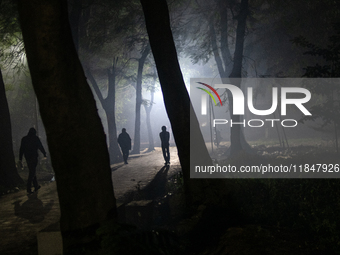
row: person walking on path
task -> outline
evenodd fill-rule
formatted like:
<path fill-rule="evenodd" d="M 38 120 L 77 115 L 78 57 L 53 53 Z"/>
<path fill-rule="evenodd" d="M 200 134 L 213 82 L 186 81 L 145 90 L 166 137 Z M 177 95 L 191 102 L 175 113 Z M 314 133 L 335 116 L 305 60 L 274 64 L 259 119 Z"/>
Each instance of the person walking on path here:
<path fill-rule="evenodd" d="M 27 192 L 28 194 L 32 194 L 31 187 L 32 182 L 35 189 L 34 191 L 37 191 L 42 186 L 38 185 L 38 184 L 36 176 L 36 169 L 38 162 L 38 149 L 41 151 L 45 158 L 46 158 L 46 152 L 38 136 L 36 136 L 36 132 L 35 128 L 30 128 L 27 136 L 23 137 L 21 141 L 21 143 L 19 155 L 19 160 L 21 163 L 23 155 L 25 157 L 27 165 L 29 170 L 29 174 L 27 184 Z"/>
<path fill-rule="evenodd" d="M 162 132 L 160 132 L 161 145 L 164 159 L 165 161 L 165 165 L 170 164 L 170 155 L 169 146 L 170 134 L 167 130 L 166 132 L 166 126 L 162 126 Z"/>
<path fill-rule="evenodd" d="M 118 142 L 121 148 L 123 155 L 124 163 L 127 164 L 128 164 L 127 160 L 129 155 L 129 150 L 131 150 L 131 139 L 128 133 L 127 134 L 125 127 L 124 129 L 123 127 L 121 135 L 120 133 L 118 137 Z"/>

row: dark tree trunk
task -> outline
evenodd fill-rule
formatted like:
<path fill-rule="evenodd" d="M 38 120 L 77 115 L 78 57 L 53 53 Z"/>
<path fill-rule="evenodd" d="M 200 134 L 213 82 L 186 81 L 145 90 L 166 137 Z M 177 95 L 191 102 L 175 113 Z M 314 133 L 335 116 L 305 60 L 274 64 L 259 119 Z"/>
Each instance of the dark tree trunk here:
<path fill-rule="evenodd" d="M 5 91 L 5 87 L 2 75 L 1 68 L 0 70 L 0 131 L 1 129 L 0 136 L 0 185 L 9 188 L 18 187 L 16 186 L 21 185 L 24 183 L 17 171 L 13 149 L 11 123 L 9 109 Z"/>
<path fill-rule="evenodd" d="M 104 105 L 106 110 L 105 111 L 107 116 L 109 135 L 109 147 L 110 159 L 111 163 L 115 163 L 120 162 L 123 160 L 118 144 L 117 136 L 117 132 L 115 112 L 115 107 L 116 85 L 116 70 L 114 65 L 112 65 L 112 68 L 107 70 L 108 72 L 108 83 L 109 91 Z"/>
<path fill-rule="evenodd" d="M 92 84 L 94 90 L 106 114 L 107 119 L 108 129 L 109 145 L 110 163 L 115 163 L 123 161 L 122 154 L 119 148 L 117 138 L 117 132 L 115 114 L 115 82 L 116 76 L 114 63 L 111 69 L 107 69 L 108 79 L 108 96 L 104 99 L 97 83 L 89 69 L 86 70 L 86 74 L 88 78 Z"/>
<path fill-rule="evenodd" d="M 150 92 L 151 92 L 151 96 L 150 103 L 149 105 L 144 104 L 144 108 L 146 113 L 146 121 L 148 134 L 149 146 L 147 151 L 149 152 L 154 151 L 154 142 L 152 130 L 151 121 L 151 112 L 153 105 L 154 101 L 155 85 L 155 79 L 157 78 L 154 78 L 153 85 Z"/>
<path fill-rule="evenodd" d="M 232 71 L 229 77 L 232 78 L 241 78 L 243 56 L 244 40 L 246 27 L 246 23 L 248 12 L 248 0 L 242 0 L 241 3 L 240 7 L 241 9 L 239 14 L 237 18 L 238 22 L 236 33 L 236 42 L 234 56 L 234 63 Z"/>
<path fill-rule="evenodd" d="M 214 56 L 215 61 L 221 78 L 222 80 L 227 77 L 226 72 L 226 71 L 223 65 L 223 62 L 219 52 L 217 42 L 217 38 L 216 31 L 214 25 L 214 20 L 212 17 L 209 22 L 210 34 L 212 49 Z M 223 47 L 228 47 L 228 45 L 223 45 Z"/>
<path fill-rule="evenodd" d="M 211 161 L 198 125 L 197 118 L 193 118 L 191 124 L 194 128 L 194 132 L 190 128 L 190 113 L 195 116 L 185 84 L 182 75 L 179 64 L 171 30 L 168 9 L 167 5 L 165 0 L 141 0 L 151 47 L 158 73 L 166 109 L 171 125 L 178 151 L 179 160 L 182 168 L 186 192 L 191 198 L 193 194 L 203 193 L 205 191 L 200 184 L 205 183 L 197 179 L 190 179 L 190 131 L 192 131 L 195 139 L 191 139 L 194 147 L 201 150 L 199 161 L 200 160 L 205 163 Z"/>
<path fill-rule="evenodd" d="M 115 199 L 113 191 L 109 158 L 104 131 L 97 111 L 96 104 L 76 52 L 72 39 L 71 31 L 68 19 L 67 0 L 38 0 L 26 1 L 22 0 L 18 2 L 20 20 L 26 52 L 34 89 L 38 99 L 42 119 L 45 127 L 52 163 L 55 173 L 61 213 L 60 223 L 63 240 L 64 254 L 75 254 L 74 249 L 81 247 L 96 240 L 95 231 L 103 222 L 110 218 L 115 218 Z"/>
<path fill-rule="evenodd" d="M 148 135 L 149 144 L 147 152 L 155 151 L 154 150 L 154 142 L 152 130 L 151 121 L 151 112 L 152 106 L 149 107 L 145 106 L 146 118 L 147 129 Z"/>
<path fill-rule="evenodd" d="M 234 54 L 234 61 L 232 66 L 232 59 L 228 43 L 228 7 L 226 1 L 220 0 L 218 3 L 218 8 L 220 12 L 221 24 L 221 32 L 220 37 L 221 43 L 220 47 L 222 51 L 220 55 L 218 48 L 216 31 L 215 31 L 213 18 L 211 18 L 210 25 L 211 42 L 214 56 L 222 82 L 229 83 L 230 81 L 225 82 L 228 72 L 230 78 L 241 78 L 245 30 L 248 11 L 248 2 L 243 0 L 241 3 L 241 9 L 237 19 L 238 21 L 236 35 L 236 46 Z M 250 147 L 244 137 L 243 128 L 242 124 L 238 124 L 231 127 L 230 142 L 230 155 L 232 156 L 239 153 L 241 150 L 249 151 Z M 241 122 L 240 116 L 232 114 L 233 110 L 233 99 L 230 91 L 227 91 L 230 116 L 233 122 Z M 233 84 L 239 87 L 241 86 L 239 80 L 235 79 Z"/>
<path fill-rule="evenodd" d="M 70 11 L 69 18 L 72 34 L 74 43 L 77 53 L 79 49 L 79 26 L 82 9 L 82 1 L 77 0 L 74 0 L 70 1 Z"/>
<path fill-rule="evenodd" d="M 230 51 L 228 39 L 229 35 L 228 17 L 228 3 L 230 3 L 230 1 L 220 0 L 218 2 L 218 7 L 220 15 L 221 21 L 221 54 L 224 65 L 224 70 L 225 70 L 223 78 L 228 76 L 227 75 L 230 71 L 232 67 L 232 56 Z"/>
<path fill-rule="evenodd" d="M 209 23 L 211 43 L 215 61 L 216 62 L 219 73 L 222 80 L 228 76 L 232 69 L 232 58 L 229 47 L 228 38 L 229 29 L 228 24 L 228 1 L 220 0 L 216 3 L 219 11 L 221 28 L 220 26 L 220 47 L 218 47 L 217 39 L 218 37 L 216 33 L 215 26 L 214 28 L 215 21 L 214 19 L 215 15 L 210 18 Z"/>
<path fill-rule="evenodd" d="M 141 115 L 142 95 L 142 77 L 144 65 L 147 57 L 150 51 L 150 45 L 148 44 L 143 51 L 141 58 L 138 61 L 138 70 L 137 74 L 136 91 L 136 101 L 135 122 L 135 128 L 134 137 L 133 150 L 130 152 L 133 154 L 139 154 L 140 152 L 140 128 L 141 118 L 140 113 Z"/>
<path fill-rule="evenodd" d="M 242 68 L 243 56 L 244 40 L 246 27 L 246 23 L 248 12 L 248 0 L 242 0 L 240 7 L 240 12 L 237 19 L 238 21 L 236 33 L 236 42 L 234 56 L 234 62 L 232 71 L 230 75 L 231 80 L 230 80 L 232 84 L 238 86 L 236 87 L 241 87 L 240 79 L 242 76 Z M 231 142 L 230 155 L 232 156 L 236 155 L 242 151 L 243 151 L 241 139 L 241 135 L 244 135 L 241 131 L 241 124 L 233 125 L 231 129 Z M 233 122 L 240 122 L 240 115 L 232 115 L 231 118 Z M 229 105 L 233 105 L 232 97 L 229 97 Z M 232 112 L 232 108 L 230 108 L 231 114 Z M 234 80 L 233 78 L 240 78 Z"/>

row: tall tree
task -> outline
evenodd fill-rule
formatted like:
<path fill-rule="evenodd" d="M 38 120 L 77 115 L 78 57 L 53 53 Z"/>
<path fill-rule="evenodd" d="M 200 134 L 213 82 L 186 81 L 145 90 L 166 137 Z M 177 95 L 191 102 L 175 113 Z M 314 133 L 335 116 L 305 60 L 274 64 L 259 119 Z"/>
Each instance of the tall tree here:
<path fill-rule="evenodd" d="M 13 149 L 12 130 L 10 114 L 6 95 L 4 82 L 1 69 L 0 70 L 0 145 L 0 185 L 10 188 L 23 184 L 23 181 L 19 175 L 15 163 L 15 158 Z M 11 68 L 16 67 L 15 63 L 17 60 L 16 54 L 20 55 L 20 51 L 22 48 L 21 40 L 16 36 L 20 29 L 19 28 L 18 22 L 16 22 L 15 7 L 13 2 L 4 1 L 0 1 L 0 47 L 1 45 L 0 54 L 0 58 Z M 10 50 L 11 47 L 13 51 Z"/>
<path fill-rule="evenodd" d="M 134 148 L 133 152 L 140 153 L 140 123 L 141 93 L 142 75 L 144 64 L 150 48 L 147 44 L 147 39 L 145 33 L 145 28 L 139 30 L 139 22 L 131 18 L 130 13 L 133 12 L 137 20 L 140 19 L 141 9 L 138 10 L 133 2 L 115 2 L 102 0 L 100 5 L 91 5 L 87 8 L 84 8 L 82 17 L 80 18 L 81 24 L 86 27 L 86 33 L 83 33 L 84 28 L 79 27 L 81 36 L 80 40 L 81 42 L 80 46 L 83 62 L 87 67 L 86 72 L 103 107 L 107 116 L 108 126 L 109 149 L 111 162 L 117 162 L 121 160 L 121 155 L 117 140 L 116 123 L 114 110 L 115 100 L 113 96 L 115 93 L 115 87 L 118 83 L 113 85 L 113 80 L 117 80 L 118 76 L 129 76 L 127 73 L 127 68 L 117 68 L 117 65 L 110 67 L 108 86 L 108 95 L 104 100 L 98 87 L 97 83 L 100 83 L 100 77 L 96 76 L 96 80 L 92 75 L 90 69 L 94 70 L 94 65 L 90 62 L 96 62 L 95 68 L 98 68 L 99 58 L 104 62 L 113 62 L 106 56 L 119 56 L 120 59 L 125 59 L 134 54 L 137 46 L 142 46 L 141 55 L 138 59 L 137 72 L 137 78 L 133 76 L 133 83 L 136 90 L 136 118 L 134 142 Z M 102 58 L 98 57 L 99 53 L 103 53 Z M 88 55 L 92 56 L 90 61 Z M 78 5 L 71 5 L 76 8 Z M 89 16 L 88 9 L 91 9 Z M 85 22 L 85 18 L 89 19 Z"/>
<path fill-rule="evenodd" d="M 103 128 L 97 112 L 95 100 L 88 85 L 73 42 L 68 17 L 67 0 L 52 0 L 48 1 L 40 0 L 25 1 L 21 0 L 18 7 L 20 20 L 27 57 L 35 92 L 39 101 L 41 116 L 44 123 L 53 166 L 55 173 L 60 204 L 61 217 L 60 222 L 63 239 L 64 254 L 76 254 L 75 249 L 95 241 L 95 230 L 107 219 L 115 216 L 115 198 L 113 192 L 108 152 Z"/>
<path fill-rule="evenodd" d="M 155 84 L 156 86 L 156 81 L 157 75 L 155 67 L 154 69 L 154 73 L 151 75 L 152 77 L 151 85 L 147 86 L 147 90 L 150 91 L 151 96 L 150 100 L 147 100 L 143 99 L 143 105 L 145 110 L 146 116 L 146 121 L 148 136 L 149 143 L 148 150 L 146 151 L 150 152 L 155 150 L 154 147 L 154 142 L 152 129 L 151 124 L 151 112 L 153 107 L 154 101 L 154 97 L 156 89 Z"/>
<path fill-rule="evenodd" d="M 133 149 L 131 153 L 135 154 L 139 154 L 140 152 L 140 131 L 141 115 L 142 95 L 142 86 L 143 70 L 146 59 L 150 52 L 150 46 L 148 43 L 144 48 L 141 56 L 138 60 L 138 69 L 137 73 L 136 90 L 136 109 L 135 114 L 136 112 L 135 119 L 135 127 L 134 138 Z"/>
<path fill-rule="evenodd" d="M 71 10 L 69 16 L 73 38 L 77 52 L 81 49 L 83 54 L 89 53 L 95 56 L 97 55 L 92 53 L 94 51 L 98 54 L 99 51 L 105 48 L 106 44 L 114 40 L 111 36 L 107 35 L 109 30 L 106 23 L 102 24 L 102 28 L 94 33 L 101 33 L 101 38 L 104 39 L 100 42 L 93 39 L 94 29 L 91 23 L 97 23 L 98 17 L 91 16 L 91 10 L 96 13 L 97 9 L 93 6 L 93 2 L 85 2 L 85 4 L 80 1 L 70 1 L 70 8 Z M 115 114 L 116 94 L 117 58 L 114 57 L 106 70 L 107 78 L 107 96 L 104 98 L 97 82 L 92 73 L 89 61 L 86 57 L 83 61 L 86 68 L 85 72 L 92 85 L 94 91 L 105 112 L 108 126 L 108 145 L 111 164 L 112 163 L 122 162 L 122 155 L 118 146 L 117 137 L 116 118 Z M 112 19 L 108 19 L 110 20 L 105 22 L 112 22 Z M 96 31 L 100 26 L 96 25 Z M 113 7 L 109 5 L 110 11 Z M 108 2 L 102 1 L 105 5 Z M 88 31 L 85 33 L 82 31 Z M 91 47 L 92 46 L 94 42 L 95 45 Z M 111 50 L 111 51 L 118 51 L 116 50 Z M 115 53 L 111 53 L 113 56 Z M 82 42 L 80 46 L 80 41 Z"/>
<path fill-rule="evenodd" d="M 237 23 L 238 21 L 236 32 L 236 37 L 233 68 L 229 76 L 232 83 L 240 88 L 241 86 L 242 69 L 243 55 L 244 44 L 246 27 L 246 23 L 249 10 L 248 9 L 248 0 L 241 0 L 240 7 L 240 11 L 237 17 Z M 231 156 L 236 155 L 243 150 L 241 139 L 242 133 L 241 129 L 241 125 L 233 125 L 231 129 L 230 140 L 231 144 L 230 153 Z M 229 106 L 231 117 L 233 123 L 240 123 L 240 115 L 233 115 L 233 100 L 232 96 L 229 96 Z M 233 79 L 237 77 L 239 79 Z"/>
<path fill-rule="evenodd" d="M 104 99 L 102 94 L 96 81 L 89 69 L 86 70 L 86 74 L 89 79 L 100 102 L 106 114 L 108 127 L 109 145 L 110 162 L 113 163 L 121 162 L 123 160 L 122 155 L 118 146 L 117 137 L 117 131 L 115 114 L 116 110 L 115 111 L 116 93 L 116 66 L 117 62 L 116 60 L 112 63 L 112 67 L 107 69 L 107 73 L 108 81 L 107 90 L 108 90 L 106 98 Z"/>
<path fill-rule="evenodd" d="M 223 83 L 230 83 L 229 78 L 242 78 L 242 64 L 244 59 L 243 54 L 247 17 L 249 12 L 248 1 L 217 0 L 213 2 L 199 1 L 196 2 L 198 6 L 195 10 L 194 18 L 191 18 L 191 25 L 187 27 L 192 33 L 197 34 L 192 37 L 196 45 L 188 48 L 187 52 L 195 62 L 202 60 L 206 63 L 212 56 L 216 64 L 219 75 Z M 234 155 L 242 150 L 249 151 L 250 147 L 246 141 L 244 135 L 242 125 L 232 125 L 230 133 L 230 143 L 229 154 Z M 226 92 L 229 109 L 230 118 L 235 122 L 240 122 L 239 116 L 233 115 L 233 109 L 232 105 L 233 99 L 231 93 L 227 90 Z M 239 79 L 234 79 L 235 85 L 241 86 Z M 235 45 L 234 55 L 232 53 L 231 48 Z"/>
<path fill-rule="evenodd" d="M 198 122 L 192 107 L 188 93 L 186 88 L 178 61 L 177 54 L 171 30 L 168 8 L 165 0 L 141 0 L 148 34 L 152 51 L 154 57 L 163 95 L 165 107 L 169 118 L 177 147 L 180 163 L 182 168 L 185 186 L 187 192 L 192 198 L 193 193 L 204 193 L 205 191 L 200 184 L 204 183 L 196 179 L 190 179 L 190 141 L 199 153 L 196 163 L 211 164 L 211 160 L 205 146 L 203 138 L 199 128 Z M 190 124 L 194 127 L 190 130 Z M 191 134 L 194 139 L 190 139 Z"/>
<path fill-rule="evenodd" d="M 12 130 L 11 125 L 10 114 L 8 105 L 5 91 L 5 87 L 2 75 L 1 68 L 0 71 L 0 132 L 0 145 L 1 143 L 0 150 L 0 185 L 5 187 L 12 188 L 24 183 L 17 171 L 13 149 L 12 136 Z"/>

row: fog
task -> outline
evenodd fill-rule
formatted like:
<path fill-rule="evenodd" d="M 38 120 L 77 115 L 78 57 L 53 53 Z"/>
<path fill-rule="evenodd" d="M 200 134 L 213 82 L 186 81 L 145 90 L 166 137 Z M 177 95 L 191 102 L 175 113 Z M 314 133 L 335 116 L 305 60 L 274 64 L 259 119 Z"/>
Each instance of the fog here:
<path fill-rule="evenodd" d="M 30 127 L 36 127 L 44 145 L 47 149 L 46 134 L 40 117 L 38 107 L 29 76 L 23 74 L 16 76 L 9 72 L 5 76 L 5 81 L 7 85 L 7 94 L 11 115 L 13 138 L 14 152 L 18 153 L 21 138 L 26 135 Z M 228 101 L 223 89 L 216 89 L 223 99 L 224 107 L 208 105 L 208 115 L 201 116 L 199 103 L 203 92 L 197 89 L 197 81 L 203 81 L 210 85 L 223 83 L 216 73 L 213 78 L 214 70 L 213 60 L 205 64 L 193 64 L 189 58 L 181 58 L 180 61 L 184 79 L 193 104 L 196 108 L 196 114 L 199 120 L 204 138 L 210 148 L 211 138 L 215 139 L 215 128 L 211 128 L 214 114 L 215 119 L 230 119 Z M 273 126 L 271 122 L 256 128 L 245 125 L 244 132 L 246 140 L 255 144 L 260 144 L 265 141 L 278 145 L 282 145 L 283 141 L 287 139 L 288 143 L 293 139 L 295 144 L 308 144 L 334 146 L 334 131 L 329 125 L 322 128 L 322 121 L 318 119 L 314 121 L 308 121 L 303 124 L 299 122 L 295 128 L 283 127 L 279 124 Z M 116 92 L 116 114 L 117 136 L 125 127 L 133 140 L 134 139 L 135 121 L 135 104 L 136 93 L 133 84 L 128 84 L 123 87 L 119 87 Z M 163 125 L 171 132 L 171 144 L 175 145 L 170 123 L 164 105 L 160 84 L 157 82 L 151 114 L 151 123 L 153 138 L 156 146 L 160 146 L 159 134 Z M 254 89 L 254 107 L 258 109 L 269 109 L 271 105 L 271 87 L 267 84 L 262 86 L 255 82 Z M 147 132 L 145 107 L 141 106 L 141 150 L 147 149 L 149 143 Z M 230 123 L 228 124 L 217 124 L 216 128 L 222 136 L 222 143 L 228 146 L 230 139 Z M 104 132 L 108 134 L 106 114 L 94 92 L 97 103 L 98 112 L 103 124 Z M 289 106 L 286 119 L 300 120 L 302 116 L 301 111 Z M 144 100 L 150 100 L 151 94 L 144 85 L 142 94 Z M 245 114 L 244 119 L 259 119 L 259 117 L 251 114 L 248 109 Z M 309 106 L 318 101 L 320 97 L 314 97 L 308 104 Z M 270 117 L 276 119 L 280 115 L 277 111 Z M 244 82 L 242 88 L 245 94 L 246 89 L 249 85 Z M 102 86 L 102 92 L 105 98 L 106 87 Z M 257 72 L 261 73 L 261 68 L 256 67 Z M 249 72 L 255 69 L 252 65 Z M 267 68 L 263 68 L 263 74 Z M 261 125 L 254 122 L 253 125 Z M 260 118 L 265 120 L 265 116 Z M 105 80 L 105 77 L 99 78 Z"/>
<path fill-rule="evenodd" d="M 25 252 L 9 252 L 37 254 L 37 236 L 60 224 L 58 231 L 62 233 L 64 253 L 151 254 L 319 254 L 338 254 L 340 249 L 340 192 L 338 135 L 340 131 L 340 1 L 313 0 L 289 1 L 279 0 L 271 1 L 227 0 L 216 1 L 162 0 L 119 1 L 105 0 L 76 1 L 22 1 L 1 0 L 0 5 L 0 65 L 6 92 L 0 85 L 0 196 L 8 196 L 1 200 L 3 230 L 0 235 L 5 245 Z M 20 141 L 34 126 L 47 153 L 47 159 L 40 159 L 36 170 L 36 153 L 31 160 L 19 160 Z M 40 224 L 26 224 L 29 219 L 43 213 Z M 54 206 L 51 212 L 42 212 L 36 203 Z M 164 125 L 170 133 L 170 148 L 167 143 L 168 133 L 159 134 Z M 46 129 L 40 115 L 41 106 L 47 108 L 42 111 Z M 32 137 L 31 143 L 38 144 L 38 139 Z M 187 109 L 189 102 L 185 88 L 193 108 Z M 10 115 L 4 101 L 7 97 Z M 40 102 L 39 107 L 32 81 Z M 28 57 L 26 61 L 24 38 Z M 21 202 L 27 212 L 23 214 Z"/>
<path fill-rule="evenodd" d="M 103 6 L 92 6 L 92 12 L 97 15 L 84 14 L 81 18 L 80 38 L 79 55 L 85 71 L 90 70 L 104 99 L 108 94 L 108 83 L 107 70 L 115 70 L 116 74 L 115 118 L 118 135 L 125 127 L 133 140 L 135 127 L 136 88 L 138 64 L 144 50 L 147 46 L 146 33 L 141 9 L 135 10 L 135 17 L 128 22 L 123 19 L 124 27 L 114 26 L 119 16 L 109 15 Z M 281 16 L 275 12 L 277 7 L 266 4 L 254 7 L 260 15 L 256 19 L 251 17 L 248 21 L 243 52 L 242 78 L 289 78 L 300 77 L 305 74 L 306 67 L 328 62 L 320 56 L 317 57 L 303 54 L 309 49 L 293 42 L 294 38 L 301 36 L 317 45 L 325 46 L 330 36 L 335 33 L 332 28 L 333 12 L 325 6 L 323 11 L 329 14 L 328 18 L 316 24 L 308 13 L 318 8 L 318 4 L 305 12 L 304 6 L 297 4 L 296 9 L 285 8 Z M 217 50 L 221 58 L 225 57 L 222 48 L 227 47 L 230 62 L 222 64 L 227 76 L 231 73 L 236 41 L 236 34 L 235 30 L 237 23 L 232 20 L 228 21 L 228 39 L 222 44 L 223 31 L 220 18 L 211 23 L 206 16 L 210 13 L 217 13 L 218 7 L 213 4 L 199 1 L 197 10 L 185 1 L 182 5 L 169 4 L 174 37 L 183 76 L 189 94 L 194 105 L 202 92 L 193 88 L 192 79 L 205 79 L 206 83 L 212 85 L 224 82 L 219 81 L 221 75 L 211 37 L 213 23 L 215 29 Z M 15 61 L 4 66 L 4 76 L 11 115 L 14 150 L 17 155 L 20 140 L 32 125 L 38 128 L 38 133 L 46 147 L 46 136 L 32 87 L 26 61 L 21 47 L 11 47 L 12 51 L 18 53 L 22 67 L 19 73 Z M 297 139 L 299 144 L 310 143 L 312 138 L 317 145 L 321 141 L 334 141 L 334 131 L 330 125 L 325 125 L 321 118 L 317 118 L 312 121 L 306 121 L 293 128 L 279 126 L 271 127 L 266 126 L 253 128 L 248 125 L 243 129 L 246 140 L 260 143 L 264 140 L 281 145 L 283 140 Z M 159 82 L 156 78 L 154 100 L 151 113 L 151 123 L 153 136 L 156 146 L 160 146 L 159 135 L 162 126 L 167 126 L 171 134 L 171 126 L 165 108 Z M 155 71 L 155 66 L 152 53 L 147 56 L 144 66 L 142 81 L 142 99 L 150 103 L 151 95 L 150 91 L 151 77 Z M 257 85 L 254 88 L 254 104 L 261 109 L 267 109 L 270 105 L 270 87 Z M 197 114 L 205 140 L 210 143 L 215 131 L 211 127 L 212 111 L 209 104 L 208 115 L 204 117 Z M 225 107 L 213 106 L 213 113 L 219 119 L 229 119 L 228 100 L 223 90 L 217 90 L 223 97 Z M 109 133 L 106 114 L 90 80 L 89 84 L 92 89 L 104 130 L 109 141 Z M 141 149 L 148 148 L 148 140 L 145 108 L 141 105 Z M 225 143 L 230 142 L 230 125 L 217 125 Z M 320 94 L 313 92 L 312 99 L 308 104 L 309 108 L 325 99 Z M 285 118 L 300 121 L 299 110 L 289 108 L 289 115 Z M 247 110 L 243 119 L 258 119 Z M 241 89 L 245 92 L 250 85 L 242 84 Z M 305 23 L 299 22 L 301 13 L 304 17 Z M 279 114 L 276 110 L 271 117 L 278 118 Z M 199 7 L 206 10 L 202 13 L 198 12 Z M 307 24 L 314 24 L 313 29 Z M 131 28 L 137 28 L 130 33 Z M 98 19 L 101 15 L 106 18 Z M 87 17 L 89 22 L 85 23 Z"/>

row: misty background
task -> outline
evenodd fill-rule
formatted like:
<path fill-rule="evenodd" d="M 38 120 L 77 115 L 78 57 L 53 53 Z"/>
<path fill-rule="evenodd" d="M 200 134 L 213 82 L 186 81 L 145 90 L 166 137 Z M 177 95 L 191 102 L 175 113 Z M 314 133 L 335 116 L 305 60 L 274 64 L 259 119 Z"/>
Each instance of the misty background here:
<path fill-rule="evenodd" d="M 302 38 L 308 43 L 326 48 L 330 43 L 330 37 L 337 34 L 335 23 L 337 19 L 336 3 L 332 1 L 301 1 L 297 2 L 277 1 L 250 2 L 250 14 L 248 18 L 244 47 L 242 76 L 248 78 L 268 77 L 273 78 L 301 77 L 305 74 L 307 66 L 328 64 L 328 60 L 317 54 L 304 54 L 312 47 L 306 43 L 296 43 L 296 38 Z M 124 127 L 134 140 L 135 121 L 136 91 L 138 64 L 142 53 L 148 44 L 141 7 L 133 2 L 119 2 L 102 1 L 96 0 L 83 5 L 79 23 L 77 47 L 84 69 L 91 71 L 104 98 L 107 96 L 108 86 L 107 70 L 114 64 L 116 75 L 115 113 L 117 133 Z M 220 2 L 188 1 L 168 1 L 173 32 L 183 76 L 189 92 L 190 78 L 208 78 L 214 81 L 220 78 L 214 49 L 223 54 L 223 44 L 227 43 L 228 49 L 232 54 L 235 48 L 235 31 L 237 23 L 233 18 L 234 14 L 227 6 L 223 17 Z M 4 47 L 1 66 L 3 70 L 7 96 L 11 115 L 14 151 L 17 155 L 21 138 L 25 135 L 30 127 L 35 126 L 43 143 L 47 148 L 45 131 L 39 115 L 39 108 L 32 87 L 20 36 L 12 44 Z M 150 105 L 151 95 L 150 91 L 154 89 L 154 100 L 152 104 L 151 117 L 152 135 L 156 146 L 160 146 L 159 133 L 163 125 L 167 126 L 171 133 L 171 127 L 165 109 L 158 79 L 155 76 L 155 66 L 151 52 L 146 58 L 142 75 L 142 95 L 140 140 L 142 149 L 147 148 L 149 141 L 147 133 L 146 114 L 144 105 Z M 300 139 L 299 143 L 304 144 L 310 137 L 317 143 L 324 143 L 334 146 L 334 129 L 328 125 L 321 128 L 323 122 L 319 119 L 303 124 L 299 123 L 296 129 L 285 128 L 287 139 Z M 254 129 L 244 128 L 246 140 L 253 141 L 271 140 L 278 144 L 283 137 L 283 131 L 265 127 Z M 95 97 L 99 114 L 106 134 L 110 135 L 108 130 L 106 114 L 93 88 L 93 84 L 89 81 Z M 260 102 L 270 88 L 258 86 L 255 91 L 255 101 Z M 220 126 L 223 141 L 229 141 L 229 128 Z M 312 104 L 323 99 L 322 95 L 312 94 Z M 210 135 L 205 127 L 200 127 L 208 142 Z M 223 31 L 227 27 L 228 40 L 223 42 Z M 216 110 L 228 118 L 228 109 Z M 218 49 L 214 48 L 212 40 L 214 31 Z M 75 4 L 69 1 L 70 16 Z M 227 19 L 227 26 L 223 25 L 223 18 Z M 238 5 L 236 1 L 229 4 Z M 224 69 L 230 68 L 226 64 Z"/>

